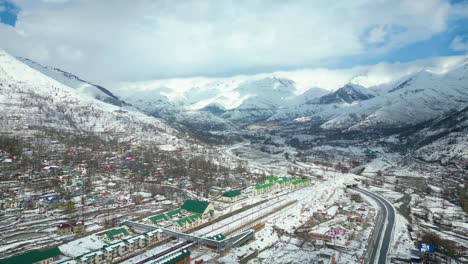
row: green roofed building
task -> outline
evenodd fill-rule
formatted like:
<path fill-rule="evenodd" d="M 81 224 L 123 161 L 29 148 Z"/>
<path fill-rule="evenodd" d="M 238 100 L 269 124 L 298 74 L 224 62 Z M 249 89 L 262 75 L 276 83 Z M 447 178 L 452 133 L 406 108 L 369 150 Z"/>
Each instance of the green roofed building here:
<path fill-rule="evenodd" d="M 107 232 L 105 234 L 109 240 L 119 239 L 125 236 L 128 236 L 129 234 L 126 228 L 117 228 L 119 229 L 114 229 Z"/>
<path fill-rule="evenodd" d="M 165 214 L 170 218 L 173 218 L 174 216 L 179 215 L 181 214 L 181 210 L 179 209 L 175 209 L 177 210 L 170 211 Z"/>
<path fill-rule="evenodd" d="M 176 221 L 176 225 L 173 226 L 174 230 L 181 232 L 188 230 L 188 229 L 192 228 L 193 225 L 196 225 L 196 223 L 189 218 L 191 217 L 186 217 L 181 219 L 180 219 Z"/>
<path fill-rule="evenodd" d="M 273 187 L 273 183 L 267 183 L 265 184 L 258 185 L 254 188 L 257 190 L 266 189 Z"/>
<path fill-rule="evenodd" d="M 27 264 L 40 263 L 40 264 L 53 262 L 57 260 L 61 254 L 60 250 L 56 247 L 52 248 L 51 248 L 43 250 L 36 250 L 32 251 L 8 258 L 4 259 L 0 259 L 0 264 Z"/>
<path fill-rule="evenodd" d="M 213 206 L 210 202 L 204 201 L 187 199 L 181 207 L 181 209 L 197 214 L 202 214 L 200 215 L 204 216 L 210 213 L 210 210 L 214 210 Z"/>
<path fill-rule="evenodd" d="M 291 182 L 293 184 L 294 188 L 297 188 L 308 185 L 310 182 L 310 180 L 308 179 L 298 179 L 300 180 L 295 180 Z"/>
<path fill-rule="evenodd" d="M 266 183 L 264 184 L 263 184 L 255 186 L 255 191 L 258 193 L 263 193 L 271 191 L 274 185 L 274 183 Z"/>
<path fill-rule="evenodd" d="M 159 222 L 164 220 L 168 220 L 168 219 L 165 214 L 160 214 L 156 215 L 152 217 L 149 218 L 150 221 L 154 224 L 158 223 Z"/>
<path fill-rule="evenodd" d="M 274 177 L 270 177 L 266 179 L 266 181 L 271 183 L 274 182 L 278 181 L 279 179 L 279 177 L 273 176 Z"/>
<path fill-rule="evenodd" d="M 277 183 L 282 185 L 291 183 L 294 179 L 292 178 L 283 177 L 281 178 L 277 181 Z"/>
<path fill-rule="evenodd" d="M 228 191 L 222 194 L 224 195 L 221 196 L 228 198 L 233 198 L 239 196 L 241 194 L 240 190 L 230 190 L 232 191 Z"/>

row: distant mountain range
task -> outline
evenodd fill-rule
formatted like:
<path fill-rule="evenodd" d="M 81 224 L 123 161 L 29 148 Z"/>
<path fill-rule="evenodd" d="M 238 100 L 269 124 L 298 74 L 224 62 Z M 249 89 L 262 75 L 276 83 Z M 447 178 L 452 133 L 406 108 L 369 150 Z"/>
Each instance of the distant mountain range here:
<path fill-rule="evenodd" d="M 93 84 L 60 69 L 46 67 L 27 59 L 13 57 L 1 50 L 0 57 L 0 107 L 3 111 L 2 124 L 9 129 L 18 131 L 27 127 L 47 126 L 62 129 L 100 132 L 117 131 L 129 137 L 137 135 L 145 138 L 147 133 L 155 138 L 171 138 L 170 134 L 177 135 L 181 130 L 203 137 L 221 137 L 235 134 L 240 136 L 259 132 L 258 127 L 269 127 L 279 133 L 290 135 L 301 134 L 337 133 L 353 135 L 376 133 L 383 136 L 399 135 L 399 143 L 415 145 L 416 154 L 425 159 L 452 157 L 468 161 L 468 152 L 459 150 L 466 145 L 467 137 L 468 77 L 468 56 L 443 59 L 439 58 L 428 66 L 411 67 L 410 71 L 377 81 L 378 85 L 368 85 L 373 76 L 364 74 L 350 78 L 350 82 L 334 90 L 319 88 L 311 80 L 307 89 L 307 71 L 303 71 L 304 76 L 293 74 L 288 78 L 288 72 L 226 78 L 199 78 L 162 80 L 139 83 L 127 83 L 111 90 Z M 447 141 L 457 143 L 447 147 Z"/>

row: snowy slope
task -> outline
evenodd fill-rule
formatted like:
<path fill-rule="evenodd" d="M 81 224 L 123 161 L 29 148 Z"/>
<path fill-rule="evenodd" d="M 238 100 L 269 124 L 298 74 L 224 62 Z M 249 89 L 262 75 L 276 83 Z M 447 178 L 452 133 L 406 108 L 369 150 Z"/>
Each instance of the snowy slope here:
<path fill-rule="evenodd" d="M 73 133 L 84 132 L 103 134 L 111 137 L 115 136 L 122 140 L 128 140 L 132 139 L 147 140 L 163 144 L 178 141 L 176 137 L 177 132 L 156 118 L 150 117 L 138 112 L 123 109 L 119 107 L 102 102 L 82 94 L 78 91 L 59 82 L 30 67 L 17 59 L 0 50 L 0 108 L 2 112 L 0 129 L 2 133 L 11 133 L 26 136 L 45 129 L 51 129 L 57 131 L 65 131 Z"/>
<path fill-rule="evenodd" d="M 401 127 L 413 125 L 439 117 L 451 111 L 455 111 L 468 105 L 468 61 L 464 61 L 460 66 L 444 74 L 440 74 L 424 71 L 404 79 L 395 84 L 393 88 L 385 92 L 379 87 L 375 87 L 376 90 L 380 90 L 381 94 L 375 97 L 357 104 L 347 107 L 346 112 L 339 113 L 333 118 L 321 126 L 326 129 L 342 129 L 347 128 L 354 130 L 383 127 Z"/>
<path fill-rule="evenodd" d="M 44 66 L 38 63 L 26 58 L 18 58 L 18 59 L 32 68 L 69 87 L 74 88 L 81 93 L 87 95 L 104 102 L 119 106 L 125 105 L 125 103 L 118 98 L 108 90 L 101 86 L 90 83 L 72 74 L 56 68 L 52 68 Z"/>
<path fill-rule="evenodd" d="M 460 168 L 468 169 L 468 105 L 466 107 L 458 111 L 454 111 L 428 123 L 424 127 L 408 137 L 411 144 L 413 144 L 418 147 L 412 155 L 422 160 L 429 162 L 439 162 L 442 164 L 457 164 Z"/>

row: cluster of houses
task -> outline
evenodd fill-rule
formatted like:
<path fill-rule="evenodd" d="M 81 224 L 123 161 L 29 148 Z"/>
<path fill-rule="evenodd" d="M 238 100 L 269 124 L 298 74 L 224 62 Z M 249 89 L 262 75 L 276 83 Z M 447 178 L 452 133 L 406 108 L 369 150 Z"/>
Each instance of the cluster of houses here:
<path fill-rule="evenodd" d="M 173 210 L 165 213 L 161 213 L 148 218 L 146 221 L 148 224 L 159 225 L 171 226 L 174 231 L 183 232 L 196 227 L 206 222 L 212 216 L 214 212 L 214 208 L 212 203 L 207 201 L 195 200 L 188 199 L 183 204 L 180 209 Z"/>
<path fill-rule="evenodd" d="M 35 250 L 8 258 L 0 260 L 0 264 L 15 264 L 24 263 L 47 264 L 53 263 L 70 264 L 106 264 L 114 263 L 136 253 L 142 252 L 162 239 L 161 235 L 162 231 L 158 229 L 131 237 L 129 237 L 129 232 L 124 228 L 119 228 L 108 231 L 104 234 L 106 245 L 99 249 L 70 259 L 56 247 L 39 250 Z M 163 263 L 189 263 L 190 259 L 190 252 L 182 252 L 178 251 L 165 257 L 172 262 L 160 262 Z M 60 259 L 67 259 L 60 263 Z M 76 226 L 81 226 L 78 222 Z M 188 262 L 180 262 L 180 260 Z M 172 260 L 179 260 L 175 262 Z"/>
<path fill-rule="evenodd" d="M 84 222 L 82 221 L 73 221 L 75 222 L 62 223 L 57 226 L 57 230 L 56 233 L 61 236 L 73 234 L 83 233 L 85 231 Z"/>
<path fill-rule="evenodd" d="M 31 210 L 40 208 L 40 212 L 44 212 L 45 210 L 49 210 L 58 209 L 64 211 L 72 211 L 75 207 L 75 203 L 72 201 L 60 198 L 60 195 L 56 194 L 46 195 L 33 195 L 19 199 L 14 195 L 10 195 L 4 194 L 4 198 L 0 200 L 0 210 L 15 209 L 26 209 Z"/>
<path fill-rule="evenodd" d="M 105 234 L 108 244 L 101 249 L 88 253 L 65 262 L 62 264 L 95 264 L 114 263 L 120 259 L 123 259 L 128 256 L 144 250 L 157 242 L 161 239 L 161 230 L 158 229 L 128 238 L 121 238 L 129 235 L 128 231 L 124 228 L 119 228 L 106 232 Z M 112 243 L 111 241 L 118 241 Z"/>
<path fill-rule="evenodd" d="M 300 179 L 284 177 L 270 177 L 268 178 L 267 178 L 264 184 L 256 185 L 255 188 L 255 194 L 261 194 L 268 193 L 273 191 L 286 190 L 290 189 L 291 190 L 302 188 L 307 186 L 311 184 L 311 181 L 308 179 Z"/>

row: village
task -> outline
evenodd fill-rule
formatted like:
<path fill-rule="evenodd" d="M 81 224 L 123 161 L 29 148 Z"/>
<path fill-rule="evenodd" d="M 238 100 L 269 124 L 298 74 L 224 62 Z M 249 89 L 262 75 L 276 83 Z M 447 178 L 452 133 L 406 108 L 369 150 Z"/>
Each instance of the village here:
<path fill-rule="evenodd" d="M 232 201 L 247 200 L 249 192 L 258 195 L 285 187 L 298 188 L 308 184 L 309 180 L 296 177 L 284 178 L 273 177 L 261 184 L 255 182 L 265 180 L 265 175 L 248 175 L 240 164 L 234 164 L 231 169 L 194 157 L 194 152 L 173 151 L 167 156 L 155 154 L 154 149 L 146 150 L 131 146 L 124 150 L 117 148 L 110 150 L 92 150 L 83 146 L 67 147 L 55 141 L 49 141 L 48 146 L 40 151 L 28 148 L 11 148 L 10 152 L 2 150 L 0 154 L 0 189 L 2 190 L 0 200 L 0 225 L 1 233 L 0 242 L 1 262 L 9 263 L 9 257 L 18 258 L 34 258 L 60 252 L 55 249 L 65 242 L 72 241 L 116 227 L 124 220 L 137 220 L 152 225 L 160 225 L 181 232 L 187 231 L 214 219 L 215 211 L 232 209 Z M 161 239 L 161 232 L 152 231 L 133 239 L 143 248 Z M 106 235 L 108 244 L 116 238 L 135 233 L 125 229 L 116 229 L 123 232 L 116 235 Z M 187 170 L 196 170 L 195 175 L 206 176 L 210 184 L 206 184 L 207 179 L 184 176 Z M 208 212 L 198 211 L 198 202 L 211 208 Z M 124 254 L 114 245 L 121 256 L 133 251 L 126 250 Z M 180 165 L 180 171 L 174 171 L 174 164 Z M 214 175 L 213 170 L 219 172 L 222 177 Z M 48 251 L 43 252 L 42 248 L 53 248 Z M 209 201 L 215 201 L 216 209 Z M 30 249 L 38 249 L 38 254 Z M 248 204 L 244 201 L 239 207 Z M 175 153 L 180 159 L 174 159 Z M 209 168 L 209 175 L 204 174 Z M 69 257 L 76 258 L 76 253 Z M 145 241 L 137 242 L 144 237 Z"/>
<path fill-rule="evenodd" d="M 375 205 L 367 198 L 347 187 L 359 184 L 368 186 L 367 178 L 317 165 L 304 166 L 300 169 L 278 164 L 284 170 L 271 169 L 269 175 L 258 169 L 268 168 L 256 163 L 249 163 L 227 153 L 221 153 L 216 148 L 200 147 L 160 150 L 161 146 L 140 146 L 129 144 L 103 145 L 93 149 L 83 144 L 72 146 L 52 141 L 41 151 L 26 147 L 3 149 L 0 154 L 0 186 L 2 195 L 0 199 L 0 263 L 94 263 L 178 263 L 227 262 L 231 258 L 243 263 L 256 258 L 268 260 L 275 254 L 271 249 L 286 242 L 299 253 L 298 260 L 310 255 L 323 263 L 360 261 L 369 256 L 368 244 L 374 233 L 374 219 L 377 214 Z M 395 262 L 418 255 L 416 245 L 423 235 L 417 227 L 400 218 L 395 230 L 398 241 L 394 242 L 392 258 Z M 459 219 L 451 224 L 442 220 L 441 210 L 452 210 L 448 204 L 441 209 L 411 209 L 412 218 L 434 229 L 436 225 L 455 225 L 452 237 L 458 234 L 460 243 L 464 246 L 463 212 L 444 215 L 444 219 Z M 383 191 L 378 185 L 371 187 L 393 202 L 400 212 L 404 199 L 396 192 Z M 277 252 L 278 258 L 285 262 L 292 261 L 290 254 Z M 413 203 L 425 203 L 414 194 Z M 426 202 L 426 208 L 437 202 Z"/>
<path fill-rule="evenodd" d="M 63 153 L 69 160 L 59 159 L 57 154 L 48 156 L 46 152 L 41 154 L 39 163 L 33 149 L 22 148 L 19 154 L 2 151 L 1 158 L 2 196 L 0 200 L 1 216 L 1 263 L 29 262 L 34 263 L 116 263 L 124 261 L 134 264 L 144 260 L 141 255 L 151 256 L 147 252 L 163 251 L 179 240 L 173 241 L 174 234 L 191 234 L 198 237 L 204 237 L 227 245 L 230 237 L 246 234 L 245 239 L 252 240 L 255 234 L 246 232 L 263 229 L 266 221 L 279 212 L 297 206 L 298 199 L 282 199 L 317 184 L 313 178 L 296 175 L 270 176 L 248 172 L 237 160 L 219 161 L 219 156 L 213 155 L 213 160 L 208 162 L 194 158 L 193 148 L 189 155 L 182 150 L 170 151 L 170 157 L 178 156 L 180 160 L 170 159 L 162 152 L 130 146 L 126 149 L 92 150 L 80 146 L 67 148 L 58 143 L 50 142 L 50 148 L 56 153 Z M 303 215 L 306 219 L 298 227 L 293 236 L 313 242 L 316 247 L 337 246 L 349 244 L 355 235 L 353 230 L 363 221 L 368 221 L 372 208 L 365 204 L 350 207 L 334 204 Z M 188 263 L 192 260 L 203 261 L 220 253 L 221 248 L 200 246 L 195 248 L 183 247 L 165 254 L 158 263 Z M 187 177 L 184 173 L 194 170 L 200 177 Z M 174 169 L 174 164 L 182 164 L 178 171 Z M 336 221 L 336 215 L 343 215 L 340 222 Z M 211 172 L 204 174 L 203 168 L 209 168 Z M 331 259 L 332 255 L 321 254 Z M 218 164 L 232 164 L 225 167 Z M 248 258 L 249 254 L 238 258 Z M 209 179 L 208 185 L 203 176 Z M 205 154 L 207 149 L 199 150 Z"/>

